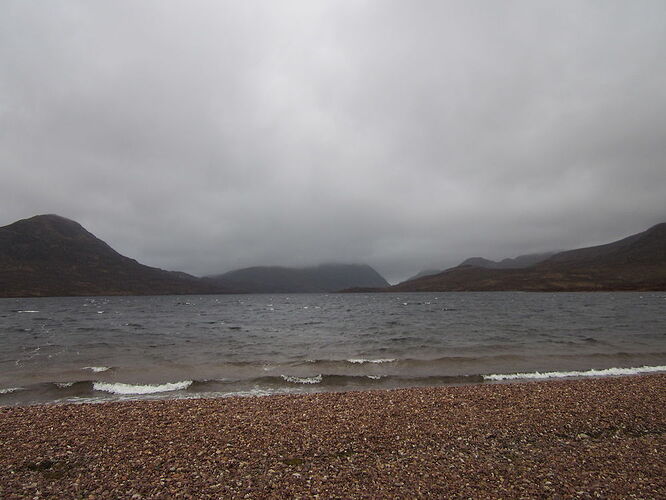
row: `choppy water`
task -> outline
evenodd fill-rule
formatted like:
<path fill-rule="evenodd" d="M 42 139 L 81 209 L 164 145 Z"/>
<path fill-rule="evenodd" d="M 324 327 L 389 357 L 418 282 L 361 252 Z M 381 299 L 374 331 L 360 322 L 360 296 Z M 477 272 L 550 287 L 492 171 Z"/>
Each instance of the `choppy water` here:
<path fill-rule="evenodd" d="M 632 373 L 639 371 L 666 370 L 666 293 L 497 293 L 253 295 L 0 299 L 0 405 L 47 402 L 88 401 L 149 397 L 193 397 L 382 388 L 531 378 Z"/>

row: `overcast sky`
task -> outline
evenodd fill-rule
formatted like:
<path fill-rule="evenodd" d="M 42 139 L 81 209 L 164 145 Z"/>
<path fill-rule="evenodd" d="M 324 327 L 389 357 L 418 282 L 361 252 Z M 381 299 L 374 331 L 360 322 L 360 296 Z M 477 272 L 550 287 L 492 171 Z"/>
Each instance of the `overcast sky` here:
<path fill-rule="evenodd" d="M 0 225 L 41 213 L 55 213 L 74 219 L 122 253 L 147 264 L 202 275 L 258 264 L 306 265 L 324 262 L 366 262 L 394 282 L 426 268 L 449 267 L 472 255 L 496 258 L 608 242 L 666 220 L 666 3 L 662 1 L 336 1 L 65 1 L 33 2 L 4 0 L 0 5 Z"/>

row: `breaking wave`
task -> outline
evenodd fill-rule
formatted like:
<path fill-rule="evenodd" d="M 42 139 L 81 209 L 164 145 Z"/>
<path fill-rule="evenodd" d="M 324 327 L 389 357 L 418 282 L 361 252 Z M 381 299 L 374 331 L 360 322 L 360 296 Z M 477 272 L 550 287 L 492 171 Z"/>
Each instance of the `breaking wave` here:
<path fill-rule="evenodd" d="M 298 377 L 285 375 L 281 375 L 282 379 L 286 381 L 291 383 L 306 384 L 317 384 L 321 383 L 323 378 L 321 374 L 311 377 Z"/>
<path fill-rule="evenodd" d="M 24 390 L 24 388 L 20 387 L 10 387 L 12 388 L 8 388 L 0 389 L 0 394 L 8 394 L 19 391 Z"/>
<path fill-rule="evenodd" d="M 98 373 L 107 371 L 111 368 L 110 367 L 104 366 L 88 366 L 81 369 L 85 370 L 89 370 L 95 373 Z"/>
<path fill-rule="evenodd" d="M 177 382 L 152 385 L 137 385 L 122 383 L 93 382 L 93 389 L 97 391 L 110 392 L 108 393 L 123 395 L 132 395 L 151 394 L 183 390 L 189 387 L 194 382 L 190 380 Z"/>
<path fill-rule="evenodd" d="M 370 359 L 359 358 L 355 359 L 347 359 L 346 361 L 350 363 L 359 364 L 370 363 L 377 364 L 386 363 L 390 363 L 396 361 L 396 359 L 394 358 L 380 359 Z"/>
<path fill-rule="evenodd" d="M 643 373 L 661 372 L 666 370 L 666 366 L 641 366 L 643 367 L 621 368 L 593 369 L 581 371 L 562 371 L 540 372 L 483 375 L 483 380 L 496 381 L 514 380 L 527 379 L 547 379 L 558 378 L 581 377 L 597 377 L 610 376 L 633 375 Z"/>

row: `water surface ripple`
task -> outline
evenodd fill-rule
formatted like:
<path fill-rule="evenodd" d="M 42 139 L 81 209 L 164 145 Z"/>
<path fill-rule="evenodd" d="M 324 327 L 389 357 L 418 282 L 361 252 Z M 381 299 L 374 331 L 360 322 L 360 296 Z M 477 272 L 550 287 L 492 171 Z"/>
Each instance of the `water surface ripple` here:
<path fill-rule="evenodd" d="M 147 397 L 191 397 L 379 388 L 486 381 L 549 376 L 584 376 L 587 371 L 623 368 L 660 367 L 666 364 L 666 293 L 488 293 L 245 295 L 0 299 L 0 405 L 71 401 L 92 401 Z"/>

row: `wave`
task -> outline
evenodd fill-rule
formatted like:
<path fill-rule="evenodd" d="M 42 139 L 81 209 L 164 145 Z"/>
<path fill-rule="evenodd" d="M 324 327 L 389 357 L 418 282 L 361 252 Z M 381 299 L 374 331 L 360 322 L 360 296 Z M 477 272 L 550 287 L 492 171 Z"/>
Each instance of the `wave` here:
<path fill-rule="evenodd" d="M 323 378 L 321 374 L 311 377 L 298 377 L 285 375 L 281 375 L 281 378 L 286 381 L 291 383 L 306 384 L 317 384 L 321 383 Z"/>
<path fill-rule="evenodd" d="M 8 394 L 19 391 L 25 390 L 24 388 L 20 387 L 12 387 L 8 388 L 0 389 L 0 394 Z"/>
<path fill-rule="evenodd" d="M 644 373 L 661 372 L 666 370 L 666 366 L 647 366 L 627 368 L 620 368 L 616 367 L 604 369 L 593 369 L 581 371 L 561 371 L 520 373 L 506 374 L 497 374 L 483 375 L 483 380 L 496 381 L 528 379 L 545 379 L 558 378 L 581 377 L 597 377 L 610 376 L 633 375 Z"/>
<path fill-rule="evenodd" d="M 396 361 L 396 358 L 376 359 L 375 359 L 353 358 L 355 359 L 349 359 L 345 360 L 346 362 L 356 364 L 372 363 L 375 364 L 386 363 L 390 363 Z"/>
<path fill-rule="evenodd" d="M 313 374 L 284 373 L 280 375 L 233 379 L 228 378 L 189 380 L 148 384 L 140 382 L 121 383 L 86 380 L 73 381 L 44 382 L 27 386 L 0 389 L 0 395 L 5 404 L 76 402 L 96 402 L 123 399 L 162 398 L 253 396 L 287 393 L 358 390 L 474 384 L 507 381 L 558 379 L 570 377 L 596 377 L 630 375 L 655 372 L 666 372 L 666 365 L 646 366 L 630 368 L 614 368 L 585 370 L 488 374 L 428 375 L 406 373 L 401 375 L 364 373 L 360 374 L 343 374 L 332 372 Z"/>
<path fill-rule="evenodd" d="M 121 395 L 134 395 L 151 394 L 175 391 L 187 389 L 194 381 L 189 380 L 177 382 L 152 385 L 138 385 L 122 383 L 93 382 L 93 390 L 100 391 Z"/>
<path fill-rule="evenodd" d="M 41 311 L 35 310 L 17 310 L 16 312 L 20 314 L 21 313 L 38 313 Z"/>
<path fill-rule="evenodd" d="M 89 370 L 95 373 L 97 373 L 104 372 L 110 370 L 110 367 L 104 366 L 88 366 L 81 369 L 85 370 Z"/>
<path fill-rule="evenodd" d="M 281 377 L 284 381 L 302 384 L 317 384 L 331 389 L 342 388 L 346 386 L 358 387 L 361 388 L 368 385 L 375 386 L 380 383 L 388 387 L 395 386 L 403 387 L 413 385 L 429 385 L 475 383 L 483 382 L 482 376 L 478 375 L 457 375 L 411 376 L 375 375 L 370 374 L 361 375 L 320 374 L 314 377 L 298 377 L 283 375 Z M 258 379 L 254 379 L 256 383 L 272 384 L 276 381 L 276 377 L 265 377 Z"/>

